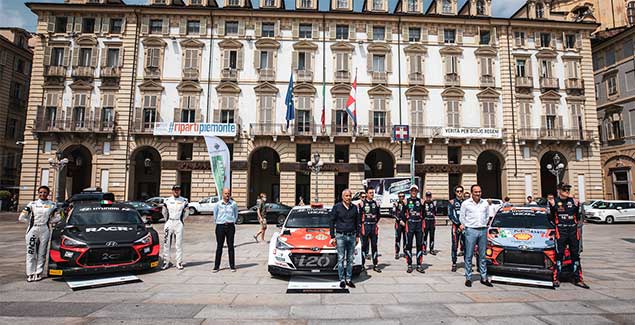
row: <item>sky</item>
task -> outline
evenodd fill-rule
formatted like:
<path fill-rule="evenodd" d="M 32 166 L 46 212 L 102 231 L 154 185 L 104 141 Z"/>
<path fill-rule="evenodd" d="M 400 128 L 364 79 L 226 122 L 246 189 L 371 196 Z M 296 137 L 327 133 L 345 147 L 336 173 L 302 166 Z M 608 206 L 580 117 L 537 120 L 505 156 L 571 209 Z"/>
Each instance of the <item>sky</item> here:
<path fill-rule="evenodd" d="M 0 27 L 20 27 L 33 32 L 36 25 L 37 18 L 24 4 L 26 0 L 0 0 Z M 501 17 L 508 18 L 527 0 L 492 0 L 492 9 L 494 17 Z M 128 4 L 147 4 L 150 0 L 123 0 Z M 62 3 L 64 0 L 28 0 L 32 2 Z M 328 8 L 329 0 L 318 0 L 320 3 L 320 8 Z M 363 0 L 353 0 L 355 5 L 355 10 L 360 10 Z M 285 0 L 286 8 L 293 8 L 293 0 Z M 391 10 L 395 5 L 397 0 L 389 0 Z M 427 8 L 432 0 L 424 0 L 424 8 Z M 463 5 L 468 0 L 459 0 L 459 7 Z M 217 0 L 217 2 L 222 3 L 222 0 Z"/>

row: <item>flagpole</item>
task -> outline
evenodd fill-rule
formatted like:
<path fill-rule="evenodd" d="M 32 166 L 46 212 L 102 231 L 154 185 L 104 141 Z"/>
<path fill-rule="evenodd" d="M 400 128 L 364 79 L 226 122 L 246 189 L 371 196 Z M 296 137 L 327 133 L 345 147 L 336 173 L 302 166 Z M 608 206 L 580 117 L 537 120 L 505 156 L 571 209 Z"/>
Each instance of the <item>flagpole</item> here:
<path fill-rule="evenodd" d="M 357 96 L 357 85 L 356 85 L 355 89 L 355 122 L 354 129 L 356 135 L 357 133 Z M 356 81 L 357 77 L 357 68 L 356 66 L 355 75 L 355 84 L 356 84 L 358 83 Z"/>

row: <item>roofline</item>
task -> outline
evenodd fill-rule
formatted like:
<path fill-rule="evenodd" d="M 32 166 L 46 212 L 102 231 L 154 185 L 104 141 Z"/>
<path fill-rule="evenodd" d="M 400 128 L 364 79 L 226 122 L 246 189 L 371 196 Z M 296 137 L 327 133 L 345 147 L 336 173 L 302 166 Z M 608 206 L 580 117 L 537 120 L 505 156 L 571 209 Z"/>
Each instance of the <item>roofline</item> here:
<path fill-rule="evenodd" d="M 612 36 L 599 41 L 592 46 L 592 51 L 603 48 L 606 44 L 609 44 L 617 41 L 617 39 L 631 32 L 635 29 L 635 25 L 624 29 L 616 34 Z M 619 29 L 620 27 L 616 28 L 613 29 Z M 601 32 L 603 31 L 599 31 L 597 32 Z M 607 29 L 610 30 L 612 29 Z"/>

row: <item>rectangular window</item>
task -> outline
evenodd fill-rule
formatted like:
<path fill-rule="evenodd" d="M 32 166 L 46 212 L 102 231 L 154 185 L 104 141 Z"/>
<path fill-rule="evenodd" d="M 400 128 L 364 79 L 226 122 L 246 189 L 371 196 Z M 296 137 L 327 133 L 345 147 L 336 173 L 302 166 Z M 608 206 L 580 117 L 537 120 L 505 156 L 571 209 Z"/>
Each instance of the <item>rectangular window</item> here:
<path fill-rule="evenodd" d="M 83 18 L 82 21 L 82 33 L 94 33 L 95 31 L 95 18 Z"/>
<path fill-rule="evenodd" d="M 417 42 L 421 41 L 421 28 L 417 27 L 410 27 L 408 30 L 408 41 L 411 42 Z"/>
<path fill-rule="evenodd" d="M 344 144 L 346 145 L 335 145 L 335 162 L 338 163 L 348 163 L 349 161 L 349 145 Z"/>
<path fill-rule="evenodd" d="M 519 47 L 525 46 L 525 32 L 518 32 L 518 31 L 514 33 L 515 39 L 515 44 L 518 48 Z"/>
<path fill-rule="evenodd" d="M 198 105 L 198 97 L 194 96 L 183 96 L 182 101 L 181 114 L 180 118 L 180 122 L 191 123 L 196 122 L 196 109 Z"/>
<path fill-rule="evenodd" d="M 482 103 L 483 113 L 483 127 L 486 128 L 495 128 L 496 126 L 496 118 L 495 103 L 493 102 L 484 102 Z"/>
<path fill-rule="evenodd" d="M 115 115 L 113 107 L 104 107 L 103 109 L 102 107 L 101 125 L 106 128 L 112 128 L 114 125 L 114 119 Z"/>
<path fill-rule="evenodd" d="M 228 68 L 233 70 L 237 69 L 237 55 L 238 55 L 237 51 L 233 50 L 229 51 L 228 50 L 229 58 L 229 64 Z"/>
<path fill-rule="evenodd" d="M 300 5 L 301 8 L 309 9 L 313 7 L 312 4 L 312 0 L 301 0 Z"/>
<path fill-rule="evenodd" d="M 336 25 L 336 39 L 339 40 L 347 40 L 349 37 L 349 26 L 347 25 Z"/>
<path fill-rule="evenodd" d="M 275 0 L 264 0 L 264 7 L 275 7 Z"/>
<path fill-rule="evenodd" d="M 66 33 L 67 31 L 67 29 L 68 17 L 55 17 L 55 33 Z"/>
<path fill-rule="evenodd" d="M 79 58 L 78 65 L 82 67 L 86 67 L 90 66 L 91 62 L 91 58 L 92 50 L 91 48 L 81 48 L 79 54 Z"/>
<path fill-rule="evenodd" d="M 50 65 L 53 66 L 62 66 L 64 61 L 64 48 L 53 48 L 51 52 L 51 60 Z"/>
<path fill-rule="evenodd" d="M 452 14 L 452 4 L 450 0 L 442 0 L 442 13 L 445 14 Z"/>
<path fill-rule="evenodd" d="M 161 51 L 159 48 L 148 48 L 147 52 L 146 67 L 151 68 L 159 68 Z"/>
<path fill-rule="evenodd" d="M 238 0 L 228 0 L 227 2 L 228 6 L 238 6 L 240 5 L 240 1 Z"/>
<path fill-rule="evenodd" d="M 531 127 L 531 103 L 527 102 L 520 102 L 519 105 L 520 109 L 519 116 L 519 127 L 522 129 L 530 129 Z"/>
<path fill-rule="evenodd" d="M 54 127 L 55 125 L 57 114 L 57 107 L 53 106 L 49 106 L 51 107 L 46 107 L 45 119 L 47 127 Z"/>
<path fill-rule="evenodd" d="M 448 146 L 447 152 L 448 158 L 448 164 L 460 164 L 461 162 L 460 157 L 461 159 L 461 147 L 452 146 Z"/>
<path fill-rule="evenodd" d="M 527 76 L 526 69 L 526 60 L 524 59 L 517 59 L 516 62 L 516 77 L 525 77 Z"/>
<path fill-rule="evenodd" d="M 540 61 L 541 65 L 541 77 L 544 78 L 552 78 L 552 65 L 551 61 L 547 60 L 542 60 Z"/>
<path fill-rule="evenodd" d="M 486 45 L 490 44 L 490 31 L 488 30 L 481 30 L 479 36 L 479 44 L 484 45 Z"/>
<path fill-rule="evenodd" d="M 188 20 L 187 23 L 187 35 L 196 35 L 200 34 L 200 21 L 198 20 Z"/>
<path fill-rule="evenodd" d="M 348 1 L 346 0 L 337 0 L 337 8 L 340 9 L 344 9 L 348 8 Z"/>
<path fill-rule="evenodd" d="M 311 118 L 311 111 L 308 109 L 298 109 L 296 113 L 297 125 L 297 132 L 302 133 L 306 133 L 310 132 L 312 123 Z M 300 97 L 298 100 L 299 104 L 303 101 Z M 310 98 L 306 97 L 307 98 L 305 99 L 310 101 Z"/>
<path fill-rule="evenodd" d="M 299 37 L 302 38 L 312 38 L 312 31 L 313 27 L 312 24 L 300 24 L 299 27 Z"/>
<path fill-rule="evenodd" d="M 269 95 L 262 95 L 264 96 L 260 96 L 260 123 L 265 124 L 269 124 L 273 123 L 274 101 L 274 97 Z"/>
<path fill-rule="evenodd" d="M 143 129 L 148 129 L 153 128 L 157 115 L 157 95 L 145 95 L 143 105 Z"/>
<path fill-rule="evenodd" d="M 228 35 L 238 35 L 239 23 L 236 21 L 226 21 L 225 24 L 225 34 Z"/>
<path fill-rule="evenodd" d="M 385 40 L 385 27 L 383 26 L 373 26 L 373 40 L 377 41 L 381 41 Z"/>
<path fill-rule="evenodd" d="M 163 30 L 163 20 L 161 19 L 154 19 L 150 20 L 150 27 L 149 25 L 150 33 L 153 34 L 161 34 Z"/>
<path fill-rule="evenodd" d="M 373 72 L 385 72 L 385 55 L 381 54 L 382 55 L 374 54 L 373 55 Z"/>
<path fill-rule="evenodd" d="M 566 34 L 565 37 L 565 48 L 568 49 L 572 49 L 576 48 L 577 38 L 575 34 Z"/>
<path fill-rule="evenodd" d="M 456 37 L 455 39 L 456 31 L 455 29 L 445 29 L 444 32 L 444 43 L 448 44 L 452 44 L 456 43 Z"/>
<path fill-rule="evenodd" d="M 275 35 L 275 23 L 265 22 L 267 23 L 262 23 L 261 28 L 261 37 L 274 37 Z"/>
<path fill-rule="evenodd" d="M 12 97 L 18 99 L 22 99 L 22 86 L 20 83 L 14 82 Z"/>
<path fill-rule="evenodd" d="M 491 77 L 493 74 L 493 58 L 488 57 L 484 57 L 483 59 L 482 57 L 480 61 L 481 65 L 481 75 Z"/>
<path fill-rule="evenodd" d="M 450 127 L 456 127 L 456 128 L 460 127 L 460 123 L 459 102 L 457 101 L 451 100 L 446 103 L 447 107 L 447 126 Z"/>
<path fill-rule="evenodd" d="M 408 12 L 417 12 L 418 10 L 418 0 L 408 0 L 407 5 L 408 3 L 408 7 L 407 8 Z"/>
<path fill-rule="evenodd" d="M 576 130 L 581 130 L 583 126 L 582 119 L 582 105 L 581 105 L 577 103 L 573 103 L 569 105 L 569 106 L 571 110 L 571 129 Z"/>
<path fill-rule="evenodd" d="M 118 18 L 111 18 L 110 21 L 109 32 L 112 34 L 118 34 L 122 33 L 123 22 L 122 19 Z"/>
<path fill-rule="evenodd" d="M 566 63 L 567 71 L 566 70 L 567 78 L 570 79 L 578 79 L 579 77 L 579 63 L 576 61 L 570 61 Z"/>
<path fill-rule="evenodd" d="M 178 143 L 177 150 L 178 156 L 178 160 L 192 160 L 193 156 L 193 143 Z"/>
<path fill-rule="evenodd" d="M 347 97 L 336 98 L 336 109 L 334 119 L 335 117 L 335 130 L 337 133 L 348 132 L 349 116 L 346 110 Z"/>
<path fill-rule="evenodd" d="M 15 139 L 16 133 L 17 124 L 17 120 L 14 118 L 9 118 L 7 121 L 6 137 L 10 138 L 11 139 Z"/>
<path fill-rule="evenodd" d="M 185 57 L 184 68 L 187 69 L 198 69 L 199 65 L 198 62 L 199 54 L 199 50 L 197 49 L 186 49 L 184 55 L 185 53 Z"/>
<path fill-rule="evenodd" d="M 108 48 L 107 53 L 107 59 L 106 61 L 107 67 L 118 67 L 119 65 L 119 53 L 120 49 L 116 48 Z"/>
<path fill-rule="evenodd" d="M 551 34 L 549 33 L 540 33 L 540 46 L 543 47 L 550 47 L 551 43 Z"/>
<path fill-rule="evenodd" d="M 607 89 L 608 95 L 613 95 L 617 94 L 617 80 L 616 76 L 610 76 L 606 81 L 607 85 Z"/>
<path fill-rule="evenodd" d="M 426 125 L 425 120 L 424 102 L 423 98 L 413 98 L 410 100 L 411 118 L 411 127 L 414 129 L 410 132 L 416 132 L 416 127 L 422 127 Z"/>
<path fill-rule="evenodd" d="M 260 51 L 260 64 L 259 68 L 262 69 L 267 69 L 272 67 L 269 67 L 269 54 L 271 54 L 267 51 Z"/>
<path fill-rule="evenodd" d="M 373 114 L 373 132 L 376 133 L 386 133 L 387 128 L 386 123 L 386 119 L 387 113 L 384 111 L 374 111 Z"/>
<path fill-rule="evenodd" d="M 616 63 L 616 61 L 615 50 L 612 48 L 610 48 L 606 50 L 606 58 L 605 56 L 606 62 L 606 66 L 610 66 Z"/>
<path fill-rule="evenodd" d="M 446 75 L 454 75 L 458 74 L 458 57 L 453 55 L 451 56 L 446 57 Z"/>
<path fill-rule="evenodd" d="M 554 130 L 558 128 L 560 126 L 557 124 L 558 120 L 557 109 L 557 105 L 554 103 L 545 103 L 545 107 L 544 126 L 542 126 L 548 130 Z"/>
<path fill-rule="evenodd" d="M 296 162 L 300 162 L 305 163 L 311 160 L 311 144 L 296 144 Z"/>

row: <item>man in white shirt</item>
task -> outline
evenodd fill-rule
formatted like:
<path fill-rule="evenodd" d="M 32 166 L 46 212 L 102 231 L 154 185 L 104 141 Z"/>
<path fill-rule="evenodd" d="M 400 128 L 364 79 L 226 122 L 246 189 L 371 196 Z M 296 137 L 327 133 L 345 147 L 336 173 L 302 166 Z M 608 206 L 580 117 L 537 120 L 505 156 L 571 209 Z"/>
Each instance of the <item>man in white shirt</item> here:
<path fill-rule="evenodd" d="M 472 262 L 475 246 L 478 245 L 478 266 L 482 284 L 489 287 L 493 287 L 487 276 L 487 272 L 485 256 L 487 241 L 487 228 L 489 203 L 481 199 L 481 187 L 478 185 L 472 185 L 471 190 L 471 197 L 462 203 L 460 213 L 461 229 L 465 235 L 465 255 L 464 255 L 466 283 L 467 288 L 472 286 Z"/>

